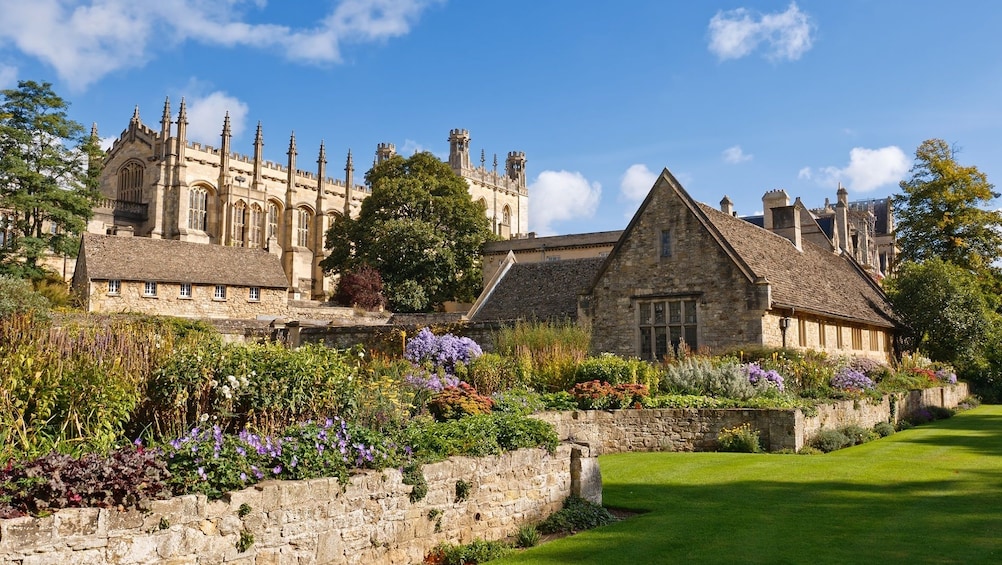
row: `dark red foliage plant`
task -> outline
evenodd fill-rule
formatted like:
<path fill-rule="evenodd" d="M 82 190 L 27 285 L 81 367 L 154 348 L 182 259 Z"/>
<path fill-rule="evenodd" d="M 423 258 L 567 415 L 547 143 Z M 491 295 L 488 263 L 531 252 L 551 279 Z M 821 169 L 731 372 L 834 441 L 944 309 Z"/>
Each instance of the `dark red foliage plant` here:
<path fill-rule="evenodd" d="M 383 293 L 383 281 L 380 273 L 375 268 L 364 264 L 352 271 L 346 271 L 341 276 L 333 299 L 335 303 L 346 306 L 356 306 L 368 310 L 376 310 L 386 305 L 386 299 Z"/>

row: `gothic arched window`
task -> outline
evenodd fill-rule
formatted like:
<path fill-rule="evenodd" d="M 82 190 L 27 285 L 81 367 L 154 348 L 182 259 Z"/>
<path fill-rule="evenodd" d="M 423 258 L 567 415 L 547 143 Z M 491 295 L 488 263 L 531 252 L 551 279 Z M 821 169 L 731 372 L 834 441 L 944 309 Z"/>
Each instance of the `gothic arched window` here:
<path fill-rule="evenodd" d="M 268 221 L 266 236 L 269 239 L 273 237 L 278 238 L 279 236 L 279 206 L 273 202 L 268 202 L 267 222 Z"/>
<path fill-rule="evenodd" d="M 262 246 L 261 237 L 262 230 L 261 226 L 263 217 L 263 213 L 261 207 L 256 204 L 252 204 L 250 211 L 249 225 L 247 230 L 248 236 L 248 246 L 254 248 Z"/>
<path fill-rule="evenodd" d="M 203 231 L 207 231 L 208 191 L 203 187 L 197 186 L 189 189 L 188 226 L 189 229 L 194 229 Z"/>
<path fill-rule="evenodd" d="M 240 247 L 244 246 L 244 235 L 246 224 L 246 204 L 242 201 L 238 201 L 233 207 L 232 236 L 233 245 Z"/>
<path fill-rule="evenodd" d="M 297 245 L 301 247 L 309 247 L 310 239 L 310 230 L 311 214 L 309 209 L 305 208 L 299 208 L 298 211 L 297 234 Z"/>
<path fill-rule="evenodd" d="M 144 170 L 142 164 L 133 161 L 124 165 L 118 172 L 118 182 L 116 199 L 120 201 L 138 203 L 142 201 L 143 176 Z"/>

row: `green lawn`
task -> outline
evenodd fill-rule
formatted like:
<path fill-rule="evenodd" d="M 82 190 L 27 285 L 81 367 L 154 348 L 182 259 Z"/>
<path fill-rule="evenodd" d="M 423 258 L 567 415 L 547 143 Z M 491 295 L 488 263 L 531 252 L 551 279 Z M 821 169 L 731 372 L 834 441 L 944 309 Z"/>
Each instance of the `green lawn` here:
<path fill-rule="evenodd" d="M 655 563 L 1002 563 L 1002 406 L 983 406 L 949 419 L 911 429 L 881 440 L 826 455 L 788 455 L 708 453 L 636 453 L 601 456 L 605 505 L 646 512 L 626 521 L 543 545 L 503 561 L 509 563 L 626 563 L 632 565 Z"/>

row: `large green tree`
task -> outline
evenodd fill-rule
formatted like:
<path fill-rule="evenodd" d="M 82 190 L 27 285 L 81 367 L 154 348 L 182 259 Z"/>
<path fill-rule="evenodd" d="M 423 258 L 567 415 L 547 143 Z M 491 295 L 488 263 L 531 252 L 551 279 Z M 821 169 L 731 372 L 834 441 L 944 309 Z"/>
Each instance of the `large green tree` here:
<path fill-rule="evenodd" d="M 895 195 L 894 202 L 897 221 L 896 233 L 900 260 L 918 262 L 937 257 L 976 273 L 998 272 L 993 263 L 1002 258 L 1002 213 L 985 207 L 1000 195 L 988 181 L 986 175 L 973 166 L 962 166 L 956 162 L 954 151 L 941 139 L 931 139 L 922 143 L 916 151 L 916 160 L 910 178 L 900 183 L 902 194 Z"/>
<path fill-rule="evenodd" d="M 987 291 L 977 276 L 967 269 L 938 258 L 932 258 L 920 263 L 907 262 L 900 264 L 894 276 L 885 281 L 885 288 L 897 312 L 903 316 L 908 326 L 906 347 L 913 350 L 921 350 L 934 360 L 952 363 L 963 372 L 982 369 L 986 359 L 986 348 L 996 332 L 998 317 L 993 307 L 996 298 Z"/>
<path fill-rule="evenodd" d="M 358 219 L 339 217 L 325 236 L 329 255 L 321 264 L 328 273 L 341 274 L 368 264 L 381 274 L 391 310 L 405 312 L 426 311 L 447 300 L 471 301 L 479 291 L 482 278 L 480 252 L 482 245 L 493 237 L 483 206 L 472 201 L 465 181 L 431 153 L 420 152 L 407 159 L 397 155 L 376 165 L 365 175 L 373 193 L 362 202 Z"/>
<path fill-rule="evenodd" d="M 80 124 L 70 119 L 67 114 L 68 103 L 52 91 L 51 84 L 20 80 L 17 89 L 0 90 L 0 211 L 6 215 L 6 228 L 8 235 L 0 249 L 0 271 L 35 278 L 43 276 L 40 261 L 46 252 L 75 256 L 81 234 L 86 228 L 97 193 L 101 153 L 96 135 L 87 135 Z"/>

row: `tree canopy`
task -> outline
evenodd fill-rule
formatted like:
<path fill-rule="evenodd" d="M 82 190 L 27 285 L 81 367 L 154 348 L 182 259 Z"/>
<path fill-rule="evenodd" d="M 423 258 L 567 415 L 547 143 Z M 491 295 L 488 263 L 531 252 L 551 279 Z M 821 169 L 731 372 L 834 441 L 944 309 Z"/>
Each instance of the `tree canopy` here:
<path fill-rule="evenodd" d="M 31 81 L 20 81 L 17 88 L 0 91 L 0 210 L 6 217 L 4 221 L 7 234 L 0 249 L 0 271 L 38 279 L 43 275 L 38 262 L 46 252 L 75 255 L 81 233 L 85 230 L 97 193 L 101 153 L 96 135 L 85 135 L 83 126 L 67 117 L 68 103 L 52 91 L 50 84 Z"/>
<path fill-rule="evenodd" d="M 426 311 L 447 300 L 471 301 L 480 290 L 481 278 L 480 247 L 493 237 L 483 206 L 472 201 L 465 180 L 454 173 L 447 164 L 427 151 L 406 158 L 395 156 L 376 165 L 366 174 L 366 180 L 372 189 L 372 195 L 363 200 L 358 218 L 339 217 L 325 235 L 329 255 L 321 264 L 327 272 L 338 274 L 352 271 L 364 264 L 375 268 L 382 276 L 385 294 L 392 310 L 404 312 Z"/>
<path fill-rule="evenodd" d="M 983 208 L 1000 195 L 988 181 L 986 175 L 973 166 L 962 166 L 956 162 L 953 150 L 941 139 L 931 139 L 922 143 L 916 151 L 916 161 L 911 170 L 911 178 L 900 183 L 903 193 L 894 197 L 897 221 L 897 242 L 900 247 L 899 258 L 903 261 L 922 261 L 936 257 L 975 272 L 998 271 L 992 264 L 1002 257 L 1002 213 Z"/>

